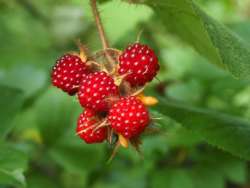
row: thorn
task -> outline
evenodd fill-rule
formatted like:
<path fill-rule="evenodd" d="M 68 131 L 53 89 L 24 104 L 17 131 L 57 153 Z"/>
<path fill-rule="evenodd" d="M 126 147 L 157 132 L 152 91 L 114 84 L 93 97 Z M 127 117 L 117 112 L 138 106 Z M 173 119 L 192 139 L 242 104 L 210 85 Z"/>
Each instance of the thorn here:
<path fill-rule="evenodd" d="M 135 96 L 140 95 L 142 93 L 146 87 L 146 85 L 145 85 L 130 95 Z"/>
<path fill-rule="evenodd" d="M 80 131 L 75 134 L 76 136 L 82 134 L 84 132 L 89 130 L 90 129 L 94 128 L 96 125 L 97 124 L 95 124 L 91 126 L 86 128 L 87 129 L 84 129 Z"/>
<path fill-rule="evenodd" d="M 87 127 L 87 128 L 80 131 L 75 134 L 77 135 L 82 134 L 84 132 L 90 130 L 88 129 L 92 129 L 97 126 L 98 126 L 98 122 L 94 124 L 89 127 Z M 87 124 L 85 122 L 81 127 Z"/>
<path fill-rule="evenodd" d="M 90 65 L 94 65 L 98 67 L 102 67 L 103 66 L 98 63 L 92 60 L 88 60 L 90 61 L 87 61 L 87 65 L 92 66 Z"/>
<path fill-rule="evenodd" d="M 129 75 L 131 73 L 127 73 L 125 74 L 124 74 L 120 76 L 116 77 L 115 82 L 116 85 L 119 86 L 120 86 L 120 85 L 125 78 L 125 77 Z"/>
<path fill-rule="evenodd" d="M 141 29 L 138 34 L 137 37 L 136 42 L 139 43 L 141 38 L 142 32 L 143 34 L 144 29 Z"/>
<path fill-rule="evenodd" d="M 155 78 L 159 83 L 163 83 L 162 82 L 157 76 Z"/>
<path fill-rule="evenodd" d="M 140 149 L 140 145 L 142 144 L 141 140 L 138 138 L 131 140 L 131 143 L 134 148 L 137 152 L 142 160 L 144 159 L 143 153 L 142 153 Z"/>
<path fill-rule="evenodd" d="M 113 103 L 118 101 L 119 99 L 119 97 L 117 96 L 108 96 L 110 97 L 106 97 L 104 100 L 105 102 L 112 103 L 113 105 Z"/>
<path fill-rule="evenodd" d="M 164 118 L 160 117 L 153 117 L 150 119 L 155 120 L 162 120 Z"/>
<path fill-rule="evenodd" d="M 108 136 L 107 136 L 109 144 L 112 144 L 113 133 L 113 129 L 109 128 L 108 129 Z"/>
<path fill-rule="evenodd" d="M 97 131 L 99 129 L 103 127 L 108 126 L 107 121 L 107 119 L 106 119 L 94 128 L 93 133 Z"/>
<path fill-rule="evenodd" d="M 117 153 L 118 150 L 120 146 L 120 142 L 118 141 L 116 144 L 115 148 L 114 148 L 112 153 L 110 157 L 107 162 L 107 164 L 110 164 L 113 159 Z"/>

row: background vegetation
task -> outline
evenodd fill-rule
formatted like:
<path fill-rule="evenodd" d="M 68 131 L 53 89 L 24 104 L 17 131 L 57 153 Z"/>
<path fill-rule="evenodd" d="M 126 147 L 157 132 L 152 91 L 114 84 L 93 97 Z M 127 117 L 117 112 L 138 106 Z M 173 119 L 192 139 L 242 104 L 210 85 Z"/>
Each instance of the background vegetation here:
<path fill-rule="evenodd" d="M 161 103 L 152 110 L 153 117 L 162 117 L 153 123 L 161 129 L 160 134 L 144 135 L 143 144 L 144 161 L 131 149 L 121 149 L 116 157 L 110 165 L 105 164 L 112 150 L 107 144 L 95 145 L 88 145 L 81 141 L 75 134 L 76 119 L 81 110 L 75 97 L 71 98 L 51 86 L 50 81 L 50 71 L 57 57 L 68 51 L 77 50 L 75 40 L 80 38 L 93 52 L 101 48 L 100 43 L 87 0 L 0 0 L 0 152 L 0 187 L 57 188 L 142 188 L 146 187 L 173 188 L 249 188 L 250 152 L 250 89 L 249 85 L 250 69 L 250 0 L 197 0 L 193 2 L 189 0 L 140 0 L 144 4 L 136 5 L 117 0 L 109 1 L 100 1 L 100 8 L 107 33 L 113 47 L 123 49 L 129 42 L 134 42 L 139 31 L 144 29 L 141 41 L 152 46 L 160 57 L 161 69 L 159 80 L 152 83 L 145 93 L 159 97 Z"/>

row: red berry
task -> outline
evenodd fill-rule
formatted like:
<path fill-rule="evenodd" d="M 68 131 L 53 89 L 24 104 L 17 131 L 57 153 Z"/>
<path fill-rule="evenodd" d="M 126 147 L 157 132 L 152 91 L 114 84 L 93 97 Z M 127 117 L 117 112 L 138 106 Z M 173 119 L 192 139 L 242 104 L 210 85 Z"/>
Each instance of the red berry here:
<path fill-rule="evenodd" d="M 146 107 L 143 104 L 140 100 L 135 97 L 128 97 L 124 98 L 121 98 L 118 102 L 113 105 L 109 112 L 108 117 L 109 122 L 111 126 L 116 132 L 121 134 L 126 138 L 130 138 L 138 136 L 142 133 L 150 121 L 149 114 Z"/>
<path fill-rule="evenodd" d="M 79 117 L 77 126 L 76 131 L 80 138 L 84 140 L 87 143 L 98 143 L 102 142 L 106 139 L 107 135 L 107 128 L 103 127 L 98 129 L 99 130 L 94 131 L 95 127 L 96 126 L 94 125 L 98 123 L 98 119 L 96 119 L 95 114 L 92 110 L 86 109 L 85 108 L 85 112 L 81 114 L 80 115 Z"/>
<path fill-rule="evenodd" d="M 89 72 L 87 68 L 86 63 L 81 60 L 78 56 L 69 54 L 66 54 L 58 59 L 56 63 L 53 68 L 51 76 L 52 81 L 53 85 L 61 89 L 66 92 L 70 95 L 73 95 L 78 91 L 79 85 L 83 77 L 84 76 Z"/>
<path fill-rule="evenodd" d="M 133 86 L 143 86 L 146 82 L 150 82 L 156 75 L 159 68 L 158 59 L 154 52 L 151 48 L 146 45 L 145 45 L 138 43 L 134 43 L 136 44 L 129 45 L 123 52 L 120 56 L 119 59 L 119 67 L 118 71 L 120 75 L 123 75 L 128 74 L 125 79 Z"/>
<path fill-rule="evenodd" d="M 113 78 L 108 75 L 104 72 L 95 72 L 84 77 L 80 86 L 80 88 L 78 94 L 78 98 L 80 102 L 81 105 L 86 108 L 89 108 L 95 111 L 104 111 L 108 110 L 109 106 L 109 97 L 110 99 L 113 97 L 118 95 L 119 93 L 118 87 L 115 84 Z"/>

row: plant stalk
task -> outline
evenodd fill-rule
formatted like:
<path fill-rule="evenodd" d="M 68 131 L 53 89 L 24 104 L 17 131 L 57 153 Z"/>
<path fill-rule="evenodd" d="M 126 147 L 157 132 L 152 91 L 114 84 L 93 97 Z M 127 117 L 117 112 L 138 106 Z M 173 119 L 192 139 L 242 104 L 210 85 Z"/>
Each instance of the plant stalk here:
<path fill-rule="evenodd" d="M 95 19 L 95 21 L 99 34 L 102 44 L 104 50 L 108 48 L 109 48 L 109 44 L 105 33 L 101 18 L 100 19 L 100 14 L 97 8 L 97 5 L 96 0 L 90 0 L 90 2 L 92 10 L 93 15 Z"/>

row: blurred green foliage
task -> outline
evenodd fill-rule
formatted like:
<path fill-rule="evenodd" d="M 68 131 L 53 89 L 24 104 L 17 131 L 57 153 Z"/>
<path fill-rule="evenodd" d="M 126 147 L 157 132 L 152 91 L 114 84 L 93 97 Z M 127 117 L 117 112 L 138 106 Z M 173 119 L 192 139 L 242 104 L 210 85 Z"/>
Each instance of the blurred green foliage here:
<path fill-rule="evenodd" d="M 250 50 L 249 45 L 250 37 L 250 4 L 248 0 L 209 0 L 198 0 L 194 2 L 190 0 L 142 0 L 143 4 L 136 5 L 117 0 L 101 1 L 99 6 L 108 37 L 113 47 L 122 49 L 129 43 L 135 41 L 138 33 L 143 29 L 142 41 L 152 46 L 159 56 L 161 68 L 158 80 L 154 80 L 145 93 L 159 97 L 161 103 L 150 111 L 155 119 L 153 124 L 161 129 L 159 133 L 143 136 L 143 160 L 131 147 L 127 150 L 121 149 L 111 164 L 105 164 L 113 149 L 108 144 L 88 145 L 81 141 L 75 134 L 76 121 L 81 109 L 75 97 L 70 97 L 50 85 L 50 70 L 57 57 L 68 51 L 77 50 L 75 40 L 80 39 L 94 52 L 101 48 L 100 42 L 87 0 L 42 0 L 38 1 L 26 0 L 0 0 L 0 7 L 0 165 L 0 187 L 57 188 L 81 188 L 85 187 L 100 188 L 147 188 L 151 187 L 170 188 L 249 188 L 250 132 L 250 101 L 249 74 Z"/>

